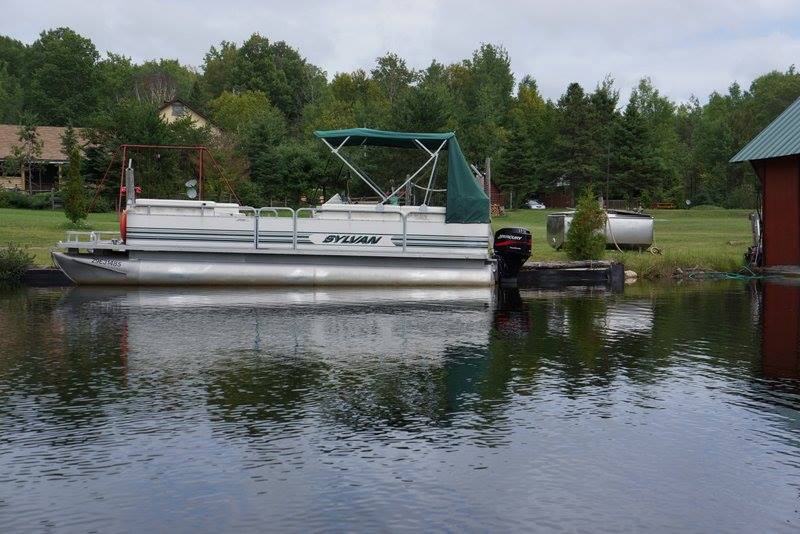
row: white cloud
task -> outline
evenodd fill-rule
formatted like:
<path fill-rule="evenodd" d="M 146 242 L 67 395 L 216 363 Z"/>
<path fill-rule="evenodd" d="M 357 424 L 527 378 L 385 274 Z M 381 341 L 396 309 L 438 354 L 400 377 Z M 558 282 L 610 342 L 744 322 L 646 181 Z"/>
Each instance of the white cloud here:
<path fill-rule="evenodd" d="M 795 0 L 631 1 L 627 0 L 534 2 L 424 1 L 347 0 L 342 2 L 172 1 L 141 0 L 137 2 L 111 0 L 95 3 L 4 0 L 0 32 L 31 43 L 42 29 L 66 25 L 91 38 L 101 51 L 123 52 L 137 60 L 173 56 L 188 64 L 199 66 L 208 47 L 222 40 L 242 41 L 253 32 L 290 43 L 328 73 L 371 67 L 376 57 L 392 50 L 405 57 L 412 66 L 423 67 L 433 58 L 449 63 L 467 58 L 480 42 L 501 43 L 508 49 L 516 76 L 534 75 L 546 97 L 557 98 L 569 82 L 578 81 L 590 89 L 607 74 L 613 76 L 625 95 L 641 76 L 650 76 L 664 94 L 681 101 L 694 94 L 703 99 L 713 90 L 724 90 L 735 79 L 746 86 L 757 75 L 773 69 L 784 69 L 800 59 L 800 11 Z"/>

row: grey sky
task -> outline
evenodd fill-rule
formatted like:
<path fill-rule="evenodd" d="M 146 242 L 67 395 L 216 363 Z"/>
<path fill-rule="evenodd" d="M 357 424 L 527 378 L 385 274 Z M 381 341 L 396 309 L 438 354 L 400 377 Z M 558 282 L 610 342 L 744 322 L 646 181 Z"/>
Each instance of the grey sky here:
<path fill-rule="evenodd" d="M 651 76 L 656 86 L 673 99 L 684 100 L 694 93 L 703 101 L 712 90 L 724 91 L 734 79 L 747 86 L 755 76 L 773 69 L 783 70 L 800 59 L 800 0 L 749 0 L 666 1 L 628 0 L 530 2 L 349 0 L 338 2 L 207 0 L 160 2 L 153 0 L 102 0 L 98 2 L 13 0 L 1 0 L 0 33 L 31 43 L 43 29 L 66 25 L 91 38 L 99 50 L 123 53 L 138 61 L 166 56 L 199 67 L 208 48 L 223 39 L 240 42 L 255 31 L 273 40 L 285 40 L 331 76 L 336 72 L 372 67 L 375 58 L 391 50 L 405 58 L 412 67 L 424 67 L 434 58 L 447 63 L 465 59 L 482 42 L 500 43 L 508 49 L 517 79 L 528 73 L 535 77 L 544 96 L 556 99 L 572 80 L 592 89 L 607 73 L 614 77 L 624 96 L 641 76 Z"/>

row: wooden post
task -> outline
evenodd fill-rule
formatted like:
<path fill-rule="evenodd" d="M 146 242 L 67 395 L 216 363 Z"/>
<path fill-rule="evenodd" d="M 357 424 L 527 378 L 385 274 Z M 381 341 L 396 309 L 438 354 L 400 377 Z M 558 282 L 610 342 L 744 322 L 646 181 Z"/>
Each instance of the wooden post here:
<path fill-rule="evenodd" d="M 487 195 L 490 201 L 490 207 L 492 203 L 491 184 L 491 157 L 486 157 L 485 169 L 486 183 L 487 191 Z"/>

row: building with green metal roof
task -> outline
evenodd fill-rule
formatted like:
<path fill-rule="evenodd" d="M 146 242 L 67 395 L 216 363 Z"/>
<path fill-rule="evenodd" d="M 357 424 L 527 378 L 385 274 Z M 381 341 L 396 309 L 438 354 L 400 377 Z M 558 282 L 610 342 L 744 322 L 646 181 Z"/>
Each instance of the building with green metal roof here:
<path fill-rule="evenodd" d="M 735 155 L 730 161 L 731 163 L 765 159 L 800 154 L 800 97 Z"/>
<path fill-rule="evenodd" d="M 762 188 L 761 237 L 759 263 L 766 267 L 791 266 L 800 266 L 800 100 L 799 98 L 729 160 L 733 163 L 750 161 L 761 183 Z"/>

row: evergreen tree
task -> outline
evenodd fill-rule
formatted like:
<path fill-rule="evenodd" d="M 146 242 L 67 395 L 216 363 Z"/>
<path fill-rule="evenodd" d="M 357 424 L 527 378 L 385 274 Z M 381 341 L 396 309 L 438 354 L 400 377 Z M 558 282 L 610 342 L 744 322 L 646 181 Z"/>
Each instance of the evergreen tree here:
<path fill-rule="evenodd" d="M 17 121 L 22 110 L 23 96 L 22 89 L 18 80 L 11 75 L 7 64 L 0 59 L 0 122 L 12 123 Z"/>
<path fill-rule="evenodd" d="M 646 204 L 650 202 L 659 200 L 657 195 L 661 177 L 664 173 L 657 154 L 651 132 L 634 99 L 630 100 L 615 132 L 612 174 L 615 179 L 612 183 L 610 194 Z"/>
<path fill-rule="evenodd" d="M 593 127 L 593 133 L 596 143 L 596 149 L 594 166 L 597 170 L 596 180 L 604 182 L 603 188 L 599 188 L 607 198 L 610 194 L 610 184 L 612 180 L 611 173 L 611 155 L 614 148 L 614 136 L 620 117 L 617 107 L 619 102 L 619 92 L 613 88 L 614 80 L 608 75 L 589 97 Z"/>
<path fill-rule="evenodd" d="M 593 180 L 603 176 L 603 171 L 599 164 L 601 151 L 601 144 L 595 134 L 590 102 L 583 89 L 578 83 L 571 83 L 558 102 L 556 110 L 556 129 L 550 166 L 551 185 L 561 180 L 566 180 L 574 192 L 582 189 Z"/>
<path fill-rule="evenodd" d="M 593 187 L 588 185 L 579 200 L 568 231 L 564 247 L 568 257 L 572 260 L 599 260 L 604 256 L 606 238 L 603 231 L 607 218 L 595 195 Z"/>
<path fill-rule="evenodd" d="M 64 204 L 64 210 L 67 217 L 73 224 L 77 224 L 87 216 L 87 203 L 84 182 L 81 172 L 81 163 L 82 159 L 81 150 L 77 135 L 72 127 L 68 126 L 61 138 L 62 148 L 69 158 L 66 183 L 62 191 Z"/>
<path fill-rule="evenodd" d="M 515 101 L 511 108 L 508 129 L 509 133 L 507 141 L 498 162 L 495 181 L 508 193 L 513 193 L 515 204 L 520 204 L 535 193 L 541 188 L 546 162 L 549 155 L 553 114 L 551 106 L 543 100 L 539 93 L 535 80 L 526 76 L 520 83 Z"/>

